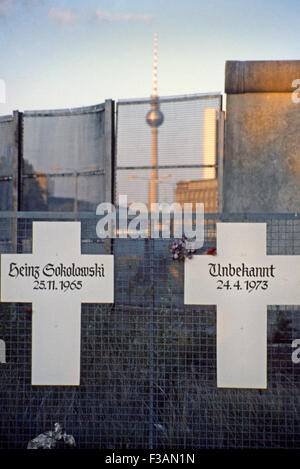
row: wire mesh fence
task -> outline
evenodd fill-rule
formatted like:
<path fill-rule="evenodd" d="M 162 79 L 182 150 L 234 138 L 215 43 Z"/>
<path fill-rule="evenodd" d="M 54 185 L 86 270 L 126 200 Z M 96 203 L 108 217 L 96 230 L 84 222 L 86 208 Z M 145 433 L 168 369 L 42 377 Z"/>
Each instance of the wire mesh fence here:
<path fill-rule="evenodd" d="M 184 280 L 183 263 L 171 259 L 168 247 L 170 240 L 156 239 L 114 239 L 113 246 L 115 269 L 115 304 L 83 304 L 81 330 L 81 386 L 31 386 L 31 329 L 32 313 L 30 304 L 0 303 L 0 338 L 6 343 L 6 363 L 0 363 L 0 448 L 25 448 L 29 440 L 53 427 L 57 421 L 75 438 L 78 447 L 83 449 L 222 448 L 300 448 L 300 365 L 292 361 L 292 341 L 300 335 L 300 307 L 279 305 L 268 308 L 268 389 L 220 389 L 216 383 L 216 306 L 184 306 L 183 291 Z M 241 215 L 206 215 L 211 223 L 205 225 L 205 244 L 196 254 L 204 254 L 211 248 L 216 246 L 215 225 L 217 221 L 246 221 L 267 223 L 267 254 L 300 254 L 300 218 L 296 215 Z M 76 215 L 69 213 L 54 214 L 1 212 L 0 217 L 1 252 L 32 252 L 32 220 L 72 220 Z M 96 236 L 96 218 L 93 214 L 77 214 L 82 226 L 82 253 L 101 254 L 108 252 L 107 243 Z M 17 220 L 17 243 L 12 238 L 14 221 Z"/>

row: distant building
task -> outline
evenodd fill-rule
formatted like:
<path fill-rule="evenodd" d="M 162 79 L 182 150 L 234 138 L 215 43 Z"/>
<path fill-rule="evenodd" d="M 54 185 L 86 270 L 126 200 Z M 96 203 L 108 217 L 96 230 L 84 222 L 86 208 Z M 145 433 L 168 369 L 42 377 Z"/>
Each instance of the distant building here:
<path fill-rule="evenodd" d="M 195 180 L 185 181 L 179 181 L 176 185 L 176 202 L 177 202 L 183 205 L 183 203 L 204 203 L 204 209 L 205 213 L 218 213 L 218 181 L 215 177 L 214 179 Z M 195 211 L 195 205 L 192 210 Z"/>
<path fill-rule="evenodd" d="M 193 180 L 182 180 L 176 183 L 176 202 L 181 204 L 183 206 L 184 203 L 204 203 L 204 213 L 218 213 L 218 180 L 216 177 L 216 109 L 206 108 L 204 114 L 202 152 L 202 162 L 204 166 L 201 176 L 201 179 Z M 195 210 L 195 206 L 193 206 L 193 213 Z"/>

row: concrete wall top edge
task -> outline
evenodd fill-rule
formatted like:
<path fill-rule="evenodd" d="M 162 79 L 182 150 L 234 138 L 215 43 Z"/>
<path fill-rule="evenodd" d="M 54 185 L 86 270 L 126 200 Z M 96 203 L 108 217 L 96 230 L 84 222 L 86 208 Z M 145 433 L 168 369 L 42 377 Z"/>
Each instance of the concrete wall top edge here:
<path fill-rule="evenodd" d="M 228 94 L 240 94 L 254 92 L 292 92 L 297 88 L 291 84 L 295 80 L 300 79 L 300 60 L 275 60 L 265 61 L 227 61 L 225 69 L 225 92 Z"/>

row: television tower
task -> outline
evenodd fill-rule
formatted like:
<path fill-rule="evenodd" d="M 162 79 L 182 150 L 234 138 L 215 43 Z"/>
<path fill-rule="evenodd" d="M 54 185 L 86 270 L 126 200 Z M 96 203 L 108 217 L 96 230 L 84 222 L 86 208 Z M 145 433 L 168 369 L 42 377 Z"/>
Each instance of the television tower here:
<path fill-rule="evenodd" d="M 154 55 L 153 78 L 153 92 L 151 98 L 151 110 L 147 113 L 146 120 L 152 129 L 152 142 L 151 165 L 152 166 L 149 190 L 149 199 L 148 203 L 149 214 L 151 210 L 151 204 L 158 202 L 158 147 L 157 143 L 158 141 L 158 127 L 163 123 L 164 119 L 163 113 L 160 111 L 158 94 L 157 93 L 157 33 L 154 33 Z"/>

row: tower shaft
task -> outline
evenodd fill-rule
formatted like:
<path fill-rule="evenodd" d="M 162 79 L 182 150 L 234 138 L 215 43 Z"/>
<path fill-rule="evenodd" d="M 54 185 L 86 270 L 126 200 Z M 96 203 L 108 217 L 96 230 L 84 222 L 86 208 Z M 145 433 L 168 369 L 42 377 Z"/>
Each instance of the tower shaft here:
<path fill-rule="evenodd" d="M 157 182 L 158 178 L 157 157 L 157 146 L 158 148 L 157 141 L 158 131 L 157 127 L 152 126 L 152 143 L 151 160 L 151 164 L 152 168 L 151 171 L 151 175 L 149 191 L 149 213 L 151 210 L 151 204 L 153 203 L 157 203 L 158 201 L 158 193 Z"/>

